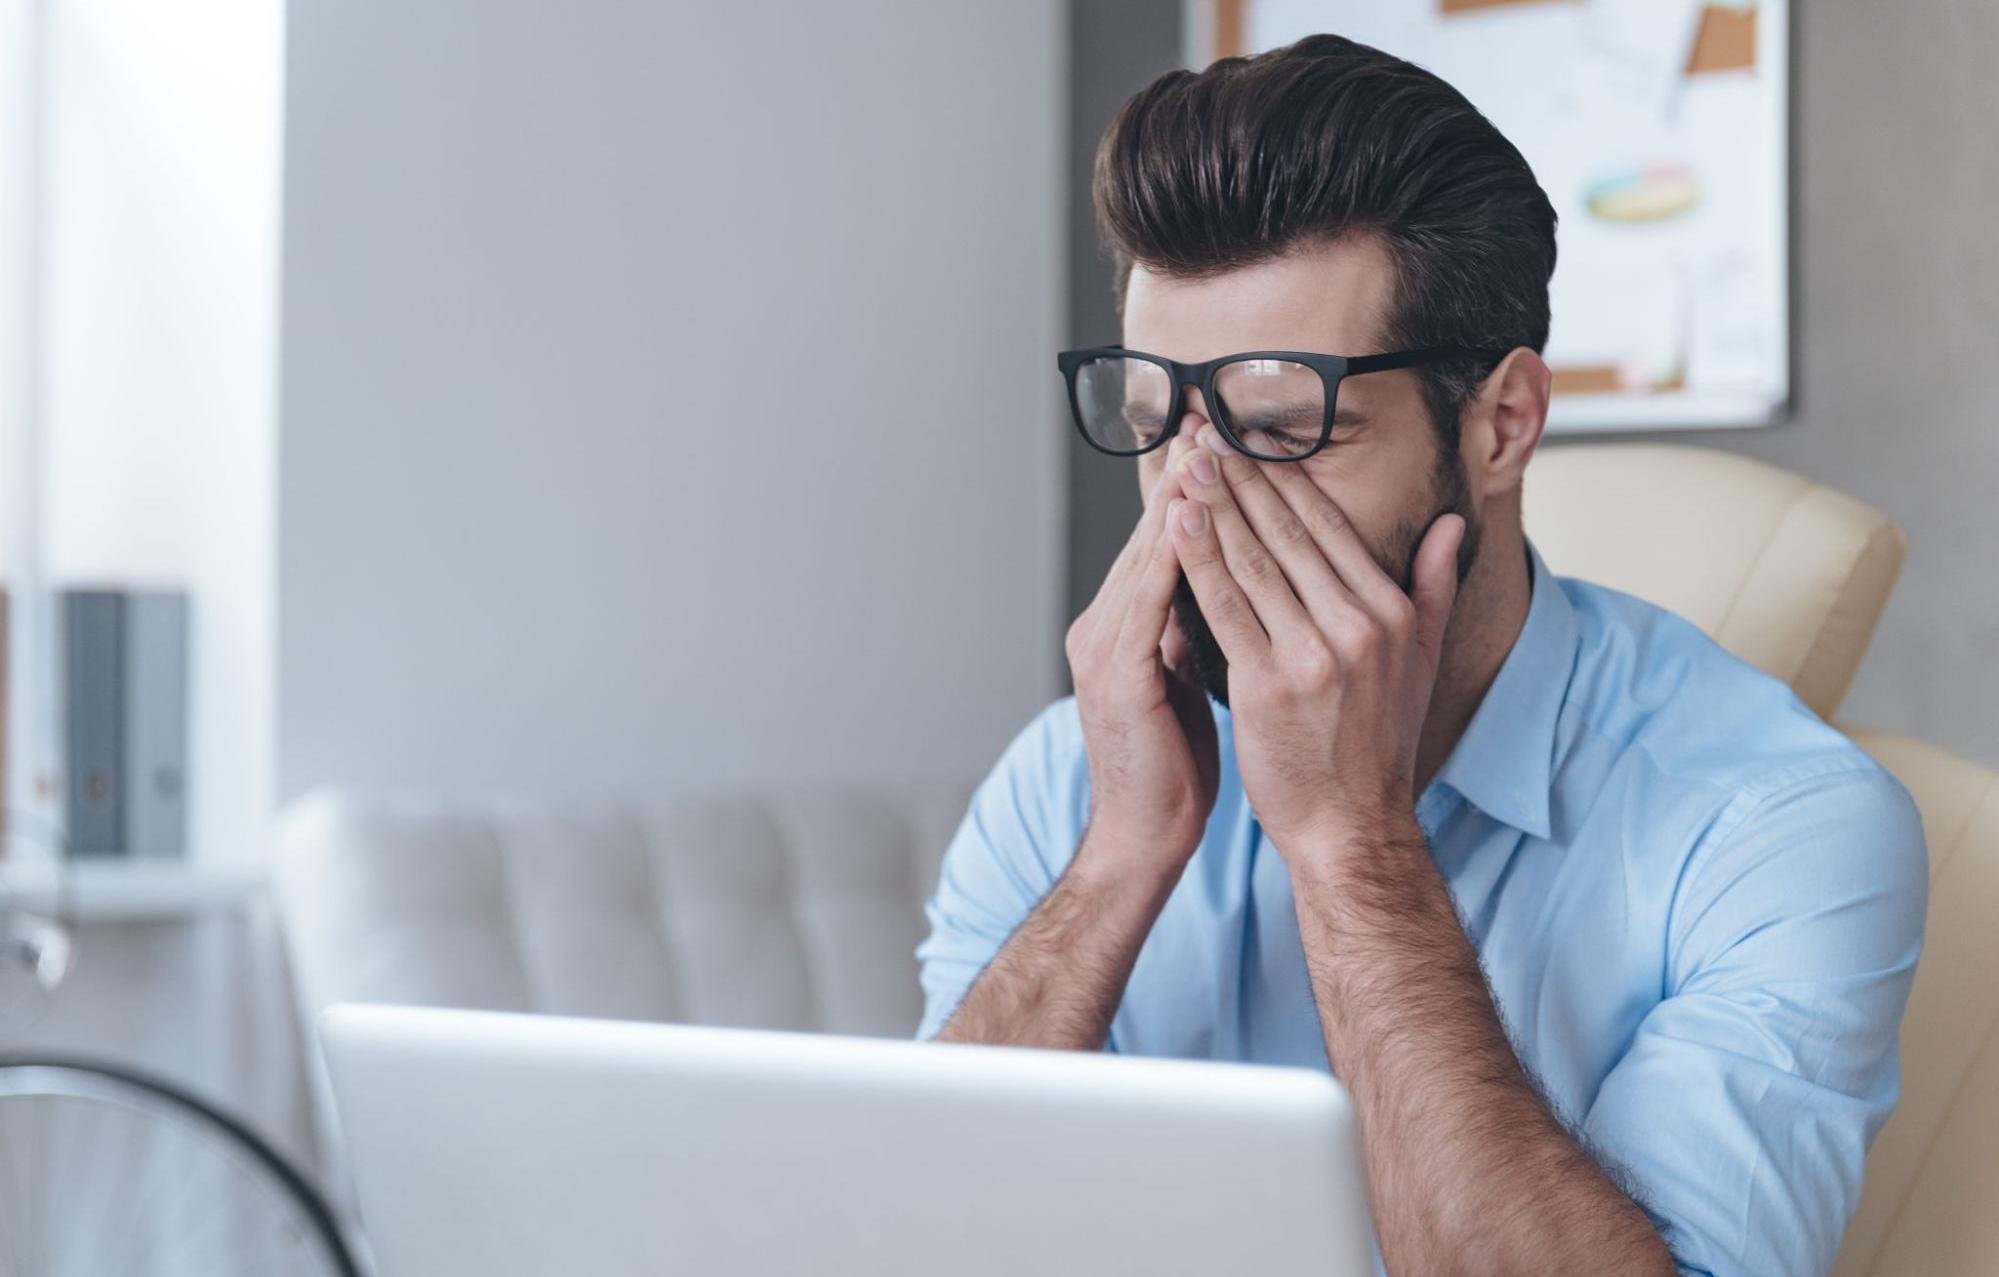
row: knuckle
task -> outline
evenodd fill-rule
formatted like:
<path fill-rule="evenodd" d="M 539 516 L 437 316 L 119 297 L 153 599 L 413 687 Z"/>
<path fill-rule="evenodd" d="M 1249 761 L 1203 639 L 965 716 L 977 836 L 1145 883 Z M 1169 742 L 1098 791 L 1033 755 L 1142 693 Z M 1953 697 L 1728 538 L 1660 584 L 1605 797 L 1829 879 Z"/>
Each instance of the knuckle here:
<path fill-rule="evenodd" d="M 1069 627 L 1065 635 L 1065 652 L 1073 665 L 1087 650 L 1090 637 L 1094 629 L 1094 620 L 1090 611 L 1086 610 Z"/>
<path fill-rule="evenodd" d="M 1408 638 L 1414 632 L 1417 616 L 1414 602 L 1398 592 L 1384 605 L 1382 623 L 1388 633 L 1399 640 Z"/>
<path fill-rule="evenodd" d="M 1321 500 L 1310 503 L 1303 517 L 1313 534 L 1327 537 L 1344 535 L 1350 526 L 1344 513 L 1329 501 Z"/>
<path fill-rule="evenodd" d="M 1216 564 L 1222 557 L 1219 549 L 1213 539 L 1205 536 L 1198 536 L 1190 539 L 1179 552 L 1183 564 L 1205 567 Z"/>
<path fill-rule="evenodd" d="M 1106 685 L 1106 657 L 1096 643 L 1085 642 L 1071 655 L 1069 665 L 1078 690 L 1087 689 L 1092 692 L 1098 692 Z"/>
<path fill-rule="evenodd" d="M 1310 691 L 1323 691 L 1337 682 L 1340 668 L 1338 657 L 1328 644 L 1322 641 L 1309 641 L 1301 644 L 1287 663 L 1294 677 L 1301 686 Z"/>
<path fill-rule="evenodd" d="M 1351 658 L 1361 662 L 1377 654 L 1384 645 L 1382 630 L 1370 617 L 1362 615 L 1350 617 L 1340 627 L 1340 649 Z"/>
<path fill-rule="evenodd" d="M 1218 618 L 1228 625 L 1239 626 L 1250 622 L 1253 615 L 1246 598 L 1238 591 L 1231 590 L 1223 594 L 1215 602 L 1213 610 Z"/>
<path fill-rule="evenodd" d="M 1272 585 L 1282 574 L 1273 558 L 1266 553 L 1253 549 L 1245 549 L 1240 557 L 1239 571 L 1246 580 L 1256 585 Z"/>
<path fill-rule="evenodd" d="M 1275 542 L 1298 549 L 1314 548 L 1316 544 L 1307 525 L 1287 508 L 1271 516 L 1270 538 Z"/>

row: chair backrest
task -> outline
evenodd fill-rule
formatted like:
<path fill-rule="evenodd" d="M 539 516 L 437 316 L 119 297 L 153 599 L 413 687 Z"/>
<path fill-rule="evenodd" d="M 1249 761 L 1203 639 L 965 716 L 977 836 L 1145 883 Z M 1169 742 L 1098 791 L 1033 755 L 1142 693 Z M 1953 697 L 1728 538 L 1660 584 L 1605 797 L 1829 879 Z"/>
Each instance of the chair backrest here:
<path fill-rule="evenodd" d="M 1870 1149 L 1863 1195 L 1834 1272 L 1835 1277 L 1947 1277 L 1999 1273 L 1999 1063 L 1999 773 L 1921 742 L 1847 727 L 1848 734 L 1904 783 L 1921 809 L 1930 858 L 1930 896 L 1926 940 L 1901 1032 L 1902 1091 L 1898 1106 Z"/>
<path fill-rule="evenodd" d="M 1846 693 L 1904 560 L 1906 540 L 1893 521 L 1851 497 L 1769 464 L 1717 450 L 1675 444 L 1551 444 L 1541 448 L 1527 471 L 1522 493 L 1525 528 L 1551 569 L 1634 594 L 1691 620 L 1733 654 L 1788 683 L 1805 703 L 1830 720 Z"/>

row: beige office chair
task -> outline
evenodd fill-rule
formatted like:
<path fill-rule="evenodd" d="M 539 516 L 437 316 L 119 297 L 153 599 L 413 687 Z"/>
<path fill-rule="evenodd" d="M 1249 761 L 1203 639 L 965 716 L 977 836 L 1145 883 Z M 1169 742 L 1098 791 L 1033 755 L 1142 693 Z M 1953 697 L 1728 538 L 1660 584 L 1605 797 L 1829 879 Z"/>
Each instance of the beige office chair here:
<path fill-rule="evenodd" d="M 1905 557 L 1905 540 L 1891 520 L 1850 497 L 1764 463 L 1709 449 L 1651 444 L 1550 444 L 1530 464 L 1523 495 L 1525 526 L 1552 569 L 1624 590 L 1688 617 L 1737 656 L 1789 682 L 1800 698 L 1829 719 L 1837 712 Z M 1999 773 L 1919 742 L 1839 724 L 1905 784 L 1921 808 L 1929 850 L 1932 891 L 1925 950 L 1902 1029 L 1903 1097 L 1870 1151 L 1865 1188 L 1834 1277 L 1965 1277 L 1999 1272 L 1999 1010 Z"/>
<path fill-rule="evenodd" d="M 1835 1277 L 1951 1277 L 1999 1274 L 1999 773 L 1926 744 L 1863 729 L 1846 730 L 1909 788 L 1922 811 L 1929 852 L 1931 889 L 1925 948 L 1901 1031 L 1903 1086 L 1900 1104 L 1869 1152 L 1865 1190 L 1835 1270 Z"/>
<path fill-rule="evenodd" d="M 1528 467 L 1523 490 L 1523 518 L 1528 532 L 1554 571 L 1594 581 L 1643 597 L 1694 622 L 1731 653 L 1788 682 L 1803 701 L 1830 721 L 1850 684 L 1905 557 L 1906 538 L 1890 519 L 1849 496 L 1768 464 L 1717 450 L 1673 444 L 1545 444 Z"/>

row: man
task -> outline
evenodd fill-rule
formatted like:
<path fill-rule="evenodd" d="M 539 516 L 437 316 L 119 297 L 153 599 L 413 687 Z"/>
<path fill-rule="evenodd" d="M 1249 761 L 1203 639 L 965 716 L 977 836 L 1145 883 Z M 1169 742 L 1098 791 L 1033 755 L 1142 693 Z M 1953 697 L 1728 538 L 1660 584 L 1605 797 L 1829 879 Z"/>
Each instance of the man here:
<path fill-rule="evenodd" d="M 1331 1067 L 1357 1104 L 1384 1263 L 1391 1272 L 1820 1274 L 1830 1266 L 1859 1192 L 1863 1153 L 1897 1096 L 1896 1032 L 1920 945 L 1927 882 L 1920 820 L 1905 790 L 1777 682 L 1729 656 L 1687 623 L 1625 594 L 1551 574 L 1521 527 L 1520 485 L 1545 423 L 1551 374 L 1543 361 L 1556 217 L 1521 156 L 1462 96 L 1422 69 L 1341 38 L 1320 35 L 1267 55 L 1164 76 L 1128 102 L 1101 143 L 1093 194 L 1116 263 L 1125 348 L 1064 355 L 1077 421 L 1100 450 L 1137 457 L 1145 514 L 1066 644 L 1076 689 L 1017 736 L 979 791 L 946 855 L 921 958 L 928 1038 Z"/>

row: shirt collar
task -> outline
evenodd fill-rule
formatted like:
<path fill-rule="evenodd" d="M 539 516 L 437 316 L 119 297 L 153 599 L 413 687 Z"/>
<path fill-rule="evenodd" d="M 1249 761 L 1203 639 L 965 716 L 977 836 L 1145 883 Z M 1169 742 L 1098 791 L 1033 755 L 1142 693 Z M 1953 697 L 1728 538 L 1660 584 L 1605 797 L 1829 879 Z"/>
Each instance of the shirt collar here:
<path fill-rule="evenodd" d="M 1579 644 L 1575 610 L 1530 539 L 1526 540 L 1531 576 L 1530 604 L 1522 629 L 1472 719 L 1436 777 L 1493 818 L 1544 840 L 1550 836 L 1550 804 L 1558 717 L 1566 695 Z"/>

